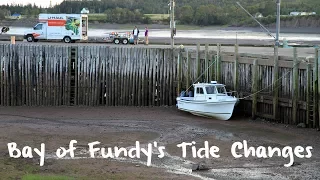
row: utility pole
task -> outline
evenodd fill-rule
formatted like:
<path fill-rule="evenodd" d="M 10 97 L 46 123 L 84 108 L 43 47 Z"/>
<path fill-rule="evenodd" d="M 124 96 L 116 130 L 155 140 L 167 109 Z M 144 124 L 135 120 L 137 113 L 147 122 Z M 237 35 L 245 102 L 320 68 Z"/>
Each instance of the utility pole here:
<path fill-rule="evenodd" d="M 276 40 L 275 44 L 278 48 L 279 44 L 279 40 L 280 26 L 280 1 L 282 0 L 277 0 L 277 13 L 276 28 Z"/>
<path fill-rule="evenodd" d="M 171 38 L 171 48 L 175 47 L 174 46 L 174 38 L 175 32 L 174 34 L 175 29 L 174 10 L 175 6 L 175 2 L 174 0 L 170 0 L 170 20 L 171 18 L 170 22 Z"/>

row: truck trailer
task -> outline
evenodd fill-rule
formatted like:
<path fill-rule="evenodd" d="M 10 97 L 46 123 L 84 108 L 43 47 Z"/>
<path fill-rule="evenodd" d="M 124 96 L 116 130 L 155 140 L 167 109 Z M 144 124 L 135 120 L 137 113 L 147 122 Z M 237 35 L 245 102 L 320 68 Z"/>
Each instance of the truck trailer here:
<path fill-rule="evenodd" d="M 61 40 L 66 43 L 74 42 L 81 40 L 88 40 L 88 15 L 84 14 L 39 14 L 39 23 L 34 26 L 33 29 L 24 33 L 24 38 L 29 42 L 36 42 L 39 40 Z"/>

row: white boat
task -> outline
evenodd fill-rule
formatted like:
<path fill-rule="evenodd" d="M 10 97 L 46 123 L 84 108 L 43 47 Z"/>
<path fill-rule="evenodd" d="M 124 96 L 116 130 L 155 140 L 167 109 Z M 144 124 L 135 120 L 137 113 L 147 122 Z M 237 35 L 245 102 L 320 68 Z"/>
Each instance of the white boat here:
<path fill-rule="evenodd" d="M 213 118 L 221 120 L 229 120 L 233 113 L 235 107 L 239 100 L 235 97 L 230 95 L 226 92 L 225 85 L 219 84 L 215 81 L 211 81 L 211 83 L 201 83 L 193 84 L 194 90 L 194 96 L 192 93 L 186 94 L 186 92 L 182 92 L 180 96 L 176 98 L 177 104 L 178 109 L 184 111 L 189 112 L 195 115 Z"/>

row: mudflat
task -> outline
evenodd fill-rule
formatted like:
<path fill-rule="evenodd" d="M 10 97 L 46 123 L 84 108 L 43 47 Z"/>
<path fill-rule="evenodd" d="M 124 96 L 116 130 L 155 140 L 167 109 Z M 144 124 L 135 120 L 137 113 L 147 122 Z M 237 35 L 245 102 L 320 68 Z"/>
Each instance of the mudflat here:
<path fill-rule="evenodd" d="M 6 179 L 20 179 L 27 176 L 36 175 L 44 177 L 52 175 L 77 179 L 224 179 L 316 179 L 320 177 L 319 167 L 320 163 L 320 146 L 319 141 L 320 135 L 318 131 L 310 129 L 301 129 L 294 126 L 271 123 L 260 119 L 256 120 L 251 120 L 241 114 L 236 114 L 228 121 L 221 121 L 194 116 L 188 113 L 179 111 L 174 107 L 0 107 L 0 177 Z M 234 142 L 242 142 L 246 140 L 249 146 L 277 147 L 282 149 L 286 146 L 294 147 L 299 146 L 305 147 L 312 146 L 312 158 L 299 158 L 294 155 L 294 165 L 290 167 L 283 166 L 290 162 L 289 158 L 275 156 L 266 158 L 259 158 L 255 156 L 244 157 L 235 159 L 230 150 Z M 141 153 L 141 158 L 91 158 L 87 144 L 95 141 L 102 142 L 95 147 L 123 147 L 129 149 L 135 146 L 136 141 L 140 142 L 142 147 L 146 147 L 147 144 L 156 142 L 160 145 L 165 147 L 163 158 L 158 158 L 155 150 L 151 166 L 146 166 L 147 157 Z M 39 166 L 39 158 L 35 153 L 33 158 L 9 158 L 7 143 L 15 142 L 21 150 L 25 145 L 34 148 L 40 148 L 41 142 L 46 144 L 46 156 L 44 166 Z M 184 142 L 190 143 L 194 140 L 196 149 L 203 147 L 206 140 L 209 145 L 219 147 L 219 158 L 193 158 L 191 148 L 187 148 L 187 156 L 183 158 L 181 149 L 176 146 Z M 77 140 L 74 159 L 66 158 L 58 159 L 55 154 L 55 150 L 60 147 L 68 148 L 70 140 Z M 207 167 L 198 171 L 192 171 L 196 166 Z M 242 154 L 241 150 L 237 150 L 238 154 Z"/>

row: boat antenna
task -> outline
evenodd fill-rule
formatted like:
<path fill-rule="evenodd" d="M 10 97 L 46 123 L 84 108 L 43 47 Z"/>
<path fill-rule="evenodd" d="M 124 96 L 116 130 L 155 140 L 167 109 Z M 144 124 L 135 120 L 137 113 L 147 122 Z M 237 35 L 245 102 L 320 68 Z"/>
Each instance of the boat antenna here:
<path fill-rule="evenodd" d="M 266 31 L 268 35 L 272 37 L 276 40 L 276 37 L 272 35 L 272 33 L 266 28 L 253 16 L 243 7 L 242 6 L 239 2 L 235 2 L 251 17 L 251 18 L 257 22 L 260 26 L 261 27 Z"/>
<path fill-rule="evenodd" d="M 207 67 L 209 68 L 205 68 L 207 69 L 203 72 L 202 73 L 202 74 L 198 76 L 198 78 L 186 89 L 186 93 L 193 85 L 194 84 L 209 70 L 211 66 L 213 66 L 216 62 L 219 57 L 217 56 L 219 55 L 215 55 L 215 60 Z"/>

